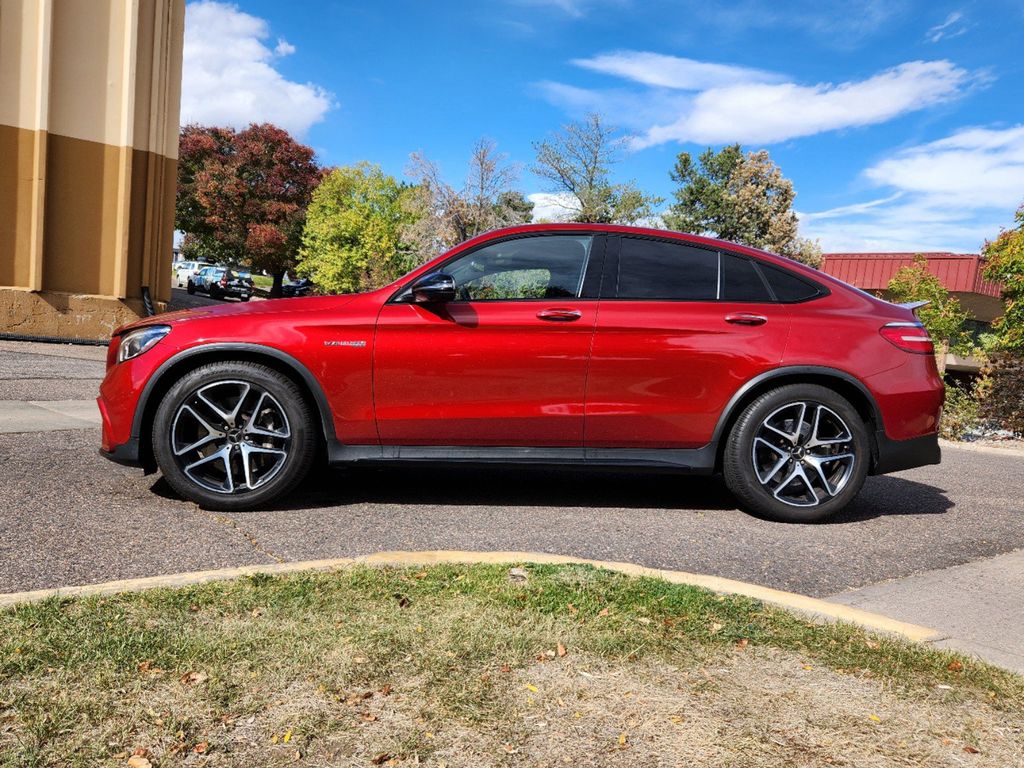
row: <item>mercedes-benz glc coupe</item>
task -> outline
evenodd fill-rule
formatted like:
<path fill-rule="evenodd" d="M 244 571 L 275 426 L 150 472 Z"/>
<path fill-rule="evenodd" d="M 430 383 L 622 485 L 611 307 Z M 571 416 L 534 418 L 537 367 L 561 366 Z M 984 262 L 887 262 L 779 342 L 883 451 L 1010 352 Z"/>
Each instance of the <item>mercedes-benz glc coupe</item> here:
<path fill-rule="evenodd" d="M 333 463 L 510 463 L 665 468 L 695 474 L 720 473 L 742 507 L 764 517 L 793 522 L 819 521 L 841 510 L 858 493 L 866 477 L 940 461 L 937 431 L 944 396 L 931 340 L 910 309 L 887 303 L 799 263 L 741 245 L 667 231 L 592 224 L 544 224 L 497 230 L 465 242 L 382 289 L 360 294 L 263 301 L 159 315 L 124 326 L 113 334 L 99 403 L 103 419 L 102 453 L 115 461 L 160 470 L 176 492 L 211 509 L 240 510 L 266 505 L 293 490 L 317 459 Z"/>

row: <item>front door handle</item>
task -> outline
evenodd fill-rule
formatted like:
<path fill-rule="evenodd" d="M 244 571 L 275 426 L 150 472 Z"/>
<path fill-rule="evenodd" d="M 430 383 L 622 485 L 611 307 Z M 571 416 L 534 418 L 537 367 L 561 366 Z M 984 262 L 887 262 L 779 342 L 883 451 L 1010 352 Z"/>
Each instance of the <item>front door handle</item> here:
<path fill-rule="evenodd" d="M 583 313 L 579 310 L 563 308 L 551 308 L 541 310 L 536 314 L 539 319 L 551 322 L 571 322 L 580 319 Z"/>
<path fill-rule="evenodd" d="M 754 326 L 766 324 L 767 320 L 765 316 L 746 312 L 730 313 L 725 316 L 725 321 L 733 324 Z"/>

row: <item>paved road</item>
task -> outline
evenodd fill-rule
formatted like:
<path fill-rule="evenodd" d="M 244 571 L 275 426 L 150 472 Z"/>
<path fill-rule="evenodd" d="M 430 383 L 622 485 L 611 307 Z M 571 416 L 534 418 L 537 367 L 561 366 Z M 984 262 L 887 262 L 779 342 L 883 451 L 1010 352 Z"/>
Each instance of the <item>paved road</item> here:
<path fill-rule="evenodd" d="M 276 510 L 228 514 L 206 512 L 175 497 L 158 475 L 143 477 L 139 471 L 112 465 L 97 455 L 98 429 L 0 435 L 0 586 L 2 592 L 243 564 L 356 555 L 390 549 L 472 549 L 537 550 L 714 574 L 818 596 L 1024 548 L 1024 459 L 948 449 L 943 465 L 869 479 L 863 492 L 843 516 L 828 525 L 796 526 L 763 522 L 739 512 L 719 481 L 667 476 L 530 469 L 372 470 L 323 472 Z"/>
<path fill-rule="evenodd" d="M 720 481 L 659 475 L 531 469 L 369 470 L 324 471 L 277 509 L 253 513 L 215 514 L 175 497 L 158 475 L 143 477 L 140 471 L 114 465 L 98 457 L 99 429 L 85 429 L 0 435 L 0 592 L 237 565 L 364 554 L 387 549 L 473 549 L 536 550 L 715 574 L 822 597 L 858 587 L 1024 548 L 1024 457 L 947 449 L 943 465 L 870 479 L 854 504 L 830 525 L 794 526 L 759 521 L 737 510 Z M 67 387 L 94 390 L 103 369 L 101 348 L 0 343 L 0 400 L 64 401 Z"/>

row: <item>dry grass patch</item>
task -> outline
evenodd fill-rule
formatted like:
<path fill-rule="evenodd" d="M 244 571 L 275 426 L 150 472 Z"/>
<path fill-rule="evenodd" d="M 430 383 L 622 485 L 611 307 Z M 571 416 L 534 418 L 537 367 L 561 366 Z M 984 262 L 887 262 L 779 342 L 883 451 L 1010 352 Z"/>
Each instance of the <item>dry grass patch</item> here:
<path fill-rule="evenodd" d="M 439 566 L 422 570 L 365 568 L 273 578 L 262 576 L 196 587 L 76 600 L 53 600 L 0 612 L 0 766 L 316 766 L 429 765 L 439 766 L 664 765 L 754 766 L 1023 765 L 1024 681 L 1017 676 L 959 657 L 896 640 L 872 637 L 848 625 L 819 625 L 754 601 L 577 566 L 526 566 L 526 579 L 509 579 L 509 569 L 497 566 Z"/>

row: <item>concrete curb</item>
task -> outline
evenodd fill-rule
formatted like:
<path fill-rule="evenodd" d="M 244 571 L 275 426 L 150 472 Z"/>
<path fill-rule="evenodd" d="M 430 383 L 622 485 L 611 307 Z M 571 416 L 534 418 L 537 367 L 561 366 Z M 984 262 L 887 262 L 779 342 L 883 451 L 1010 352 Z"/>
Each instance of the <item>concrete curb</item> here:
<path fill-rule="evenodd" d="M 959 442 L 940 439 L 940 446 L 944 449 L 954 449 L 999 455 L 1010 456 L 1019 456 L 1024 457 L 1024 447 L 1019 447 L 1016 445 L 1008 445 L 1004 447 L 996 445 L 982 445 L 966 442 Z"/>
<path fill-rule="evenodd" d="M 934 629 L 907 623 L 857 608 L 739 581 L 713 576 L 650 568 L 629 563 L 595 560 L 533 552 L 409 551 L 391 551 L 358 557 L 282 563 L 183 573 L 52 589 L 0 594 L 0 608 L 57 597 L 77 597 L 114 594 L 120 592 L 185 586 L 232 579 L 253 574 L 278 575 L 310 570 L 321 571 L 361 565 L 380 567 L 420 567 L 439 564 L 506 564 L 527 563 L 550 564 L 585 564 L 628 575 L 662 579 L 670 583 L 702 587 L 715 592 L 749 597 L 822 620 L 849 622 L 871 631 L 897 635 L 913 641 L 924 642 L 938 639 L 941 635 Z"/>

